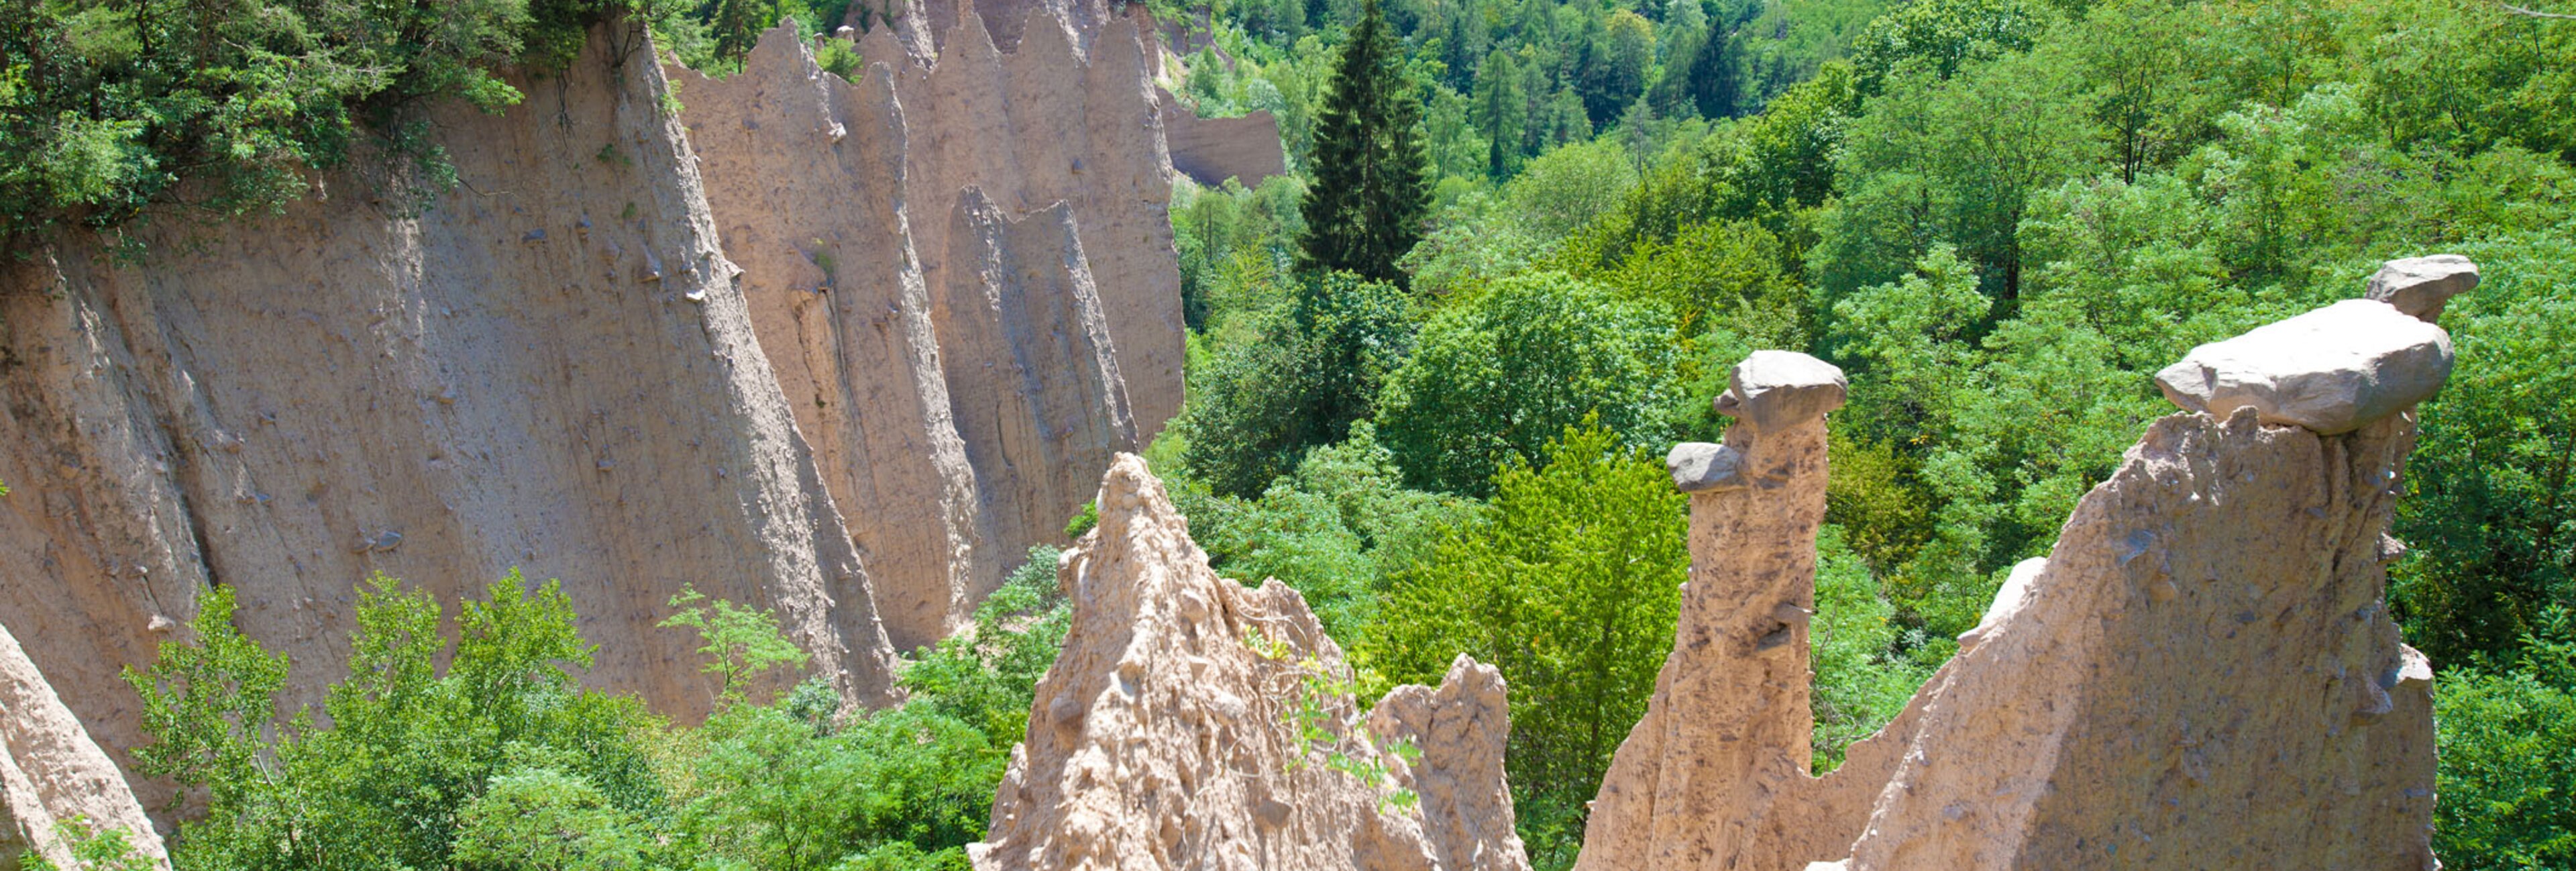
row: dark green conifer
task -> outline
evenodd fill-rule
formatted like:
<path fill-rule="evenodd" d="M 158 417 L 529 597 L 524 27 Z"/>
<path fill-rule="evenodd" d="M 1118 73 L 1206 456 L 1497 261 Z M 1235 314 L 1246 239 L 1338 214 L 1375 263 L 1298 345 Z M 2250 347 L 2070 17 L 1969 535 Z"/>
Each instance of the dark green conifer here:
<path fill-rule="evenodd" d="M 1314 181 L 1300 207 L 1307 226 L 1299 240 L 1301 267 L 1317 271 L 1344 270 L 1375 280 L 1402 282 L 1397 260 L 1418 242 L 1429 203 L 1426 157 L 1415 125 L 1421 108 L 1399 65 L 1398 46 L 1376 0 L 1367 0 L 1360 23 L 1353 29 L 1336 65 L 1332 91 L 1318 124 L 1312 156 Z"/>

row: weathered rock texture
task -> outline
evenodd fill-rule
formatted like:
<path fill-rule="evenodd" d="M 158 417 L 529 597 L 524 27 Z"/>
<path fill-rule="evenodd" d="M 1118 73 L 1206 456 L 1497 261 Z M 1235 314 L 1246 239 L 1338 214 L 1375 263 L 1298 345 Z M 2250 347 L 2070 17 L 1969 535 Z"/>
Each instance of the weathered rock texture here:
<path fill-rule="evenodd" d="M 1463 659 L 1439 688 L 1396 689 L 1365 722 L 1349 693 L 1330 685 L 1349 674 L 1341 654 L 1296 592 L 1272 579 L 1253 590 L 1216 576 L 1140 457 L 1120 455 L 1100 488 L 1100 525 L 1063 557 L 1058 576 L 1075 604 L 1064 650 L 1038 688 L 1029 729 L 998 792 L 988 841 L 969 847 L 979 869 L 1519 869 L 1528 867 L 1512 828 L 1500 757 L 1508 728 L 1500 676 Z M 1418 741 L 1421 762 L 1412 767 L 1368 737 Z M 1416 789 L 1422 801 L 1410 807 L 1391 799 L 1398 789 Z M 1299 727 L 1309 722 L 1330 737 L 1310 743 Z"/>
<path fill-rule="evenodd" d="M 2385 564 L 2398 550 L 2386 533 L 2415 427 L 2410 407 L 2366 398 L 2398 379 L 2313 377 L 2314 371 L 2385 353 L 2394 320 L 2430 331 L 2447 371 L 2447 338 L 2380 302 L 2361 301 L 2321 310 L 2328 317 L 2365 317 L 2367 329 L 2315 330 L 2316 312 L 2224 342 L 2236 379 L 2273 385 L 2276 408 L 2356 408 L 2317 428 L 2267 424 L 2269 411 L 2245 402 L 2223 419 L 2178 396 L 2189 412 L 2156 421 L 2116 473 L 2082 499 L 2049 557 L 2017 565 L 1984 618 L 1893 724 L 1850 749 L 1846 764 L 1821 780 L 1809 776 L 1805 615 L 1812 599 L 1814 534 L 1824 506 L 1824 427 L 1812 412 L 1767 425 L 1755 383 L 1784 384 L 1820 413 L 1840 402 L 1831 378 L 1792 366 L 1740 367 L 1723 409 L 1738 417 L 1725 445 L 1676 448 L 1676 483 L 1692 490 L 1692 568 L 1676 642 L 1646 716 L 1621 747 L 1593 810 L 1579 869 L 1874 869 L 2294 868 L 2429 869 L 2434 756 L 2429 663 L 2403 644 L 2384 607 Z M 2440 375 L 2406 389 L 2409 405 L 2439 385 Z"/>
<path fill-rule="evenodd" d="M 866 559 L 888 635 L 899 650 L 932 643 L 953 630 L 1031 545 L 1062 539 L 1062 524 L 1086 499 L 1113 452 L 1136 449 L 1179 405 L 1177 263 L 1159 201 L 1169 190 L 1149 128 L 1132 123 L 1151 97 L 1125 80 L 1147 75 L 1137 64 L 1087 63 L 1072 52 L 1060 22 L 1042 17 L 1018 54 L 997 53 L 972 17 L 951 58 L 925 71 L 886 28 L 872 36 L 871 63 L 855 84 L 821 70 L 790 27 L 766 32 L 740 74 L 719 81 L 673 68 L 728 258 L 744 266 L 743 286 L 760 340 Z M 1111 28 L 1136 52 L 1134 25 Z M 1094 43 L 1121 58 L 1116 37 Z"/>
<path fill-rule="evenodd" d="M 1811 858 L 1839 855 L 1856 833 L 1894 755 L 1870 742 L 1851 748 L 1845 766 L 1821 781 L 1810 776 L 1808 621 L 1814 605 L 1815 537 L 1825 512 L 1826 414 L 1843 404 L 1845 389 L 1841 371 L 1804 354 L 1764 350 L 1737 367 L 1716 408 L 1736 419 L 1721 445 L 1682 445 L 1668 458 L 1678 487 L 1691 494 L 1692 571 L 1682 595 L 1676 642 L 1661 671 L 1648 710 L 1617 751 L 1591 812 L 1578 870 L 1798 868 Z"/>
<path fill-rule="evenodd" d="M 1166 92 L 1161 94 L 1162 118 L 1173 169 L 1202 185 L 1215 186 L 1232 177 L 1246 187 L 1257 186 L 1263 179 L 1286 173 L 1284 150 L 1277 121 L 1269 111 L 1261 110 L 1233 118 L 1200 118 Z"/>
<path fill-rule="evenodd" d="M 2474 289 L 2480 280 L 2476 265 L 2466 257 L 2458 255 L 2433 255 L 2389 261 L 2368 281 L 2365 294 L 2366 299 L 2386 302 L 2405 313 L 2429 322 L 2436 321 L 2450 299 Z"/>
<path fill-rule="evenodd" d="M 161 841 L 118 768 L 60 699 L 6 628 L 0 626 L 0 867 L 14 868 L 21 854 L 31 849 L 60 868 L 80 868 L 62 839 L 61 824 L 77 821 L 96 833 L 122 829 L 129 843 L 158 867 L 168 866 Z"/>
<path fill-rule="evenodd" d="M 1183 345 L 1178 265 L 1168 214 L 1171 168 L 1152 77 L 1157 50 L 1139 12 L 1106 17 L 1068 12 L 1074 26 L 1045 11 L 1031 12 L 1010 51 L 998 48 L 986 25 L 997 13 L 961 16 L 954 31 L 944 31 L 935 60 L 903 42 L 895 28 L 876 28 L 861 41 L 861 54 L 871 62 L 887 64 L 908 122 L 907 181 L 916 202 L 943 208 L 968 187 L 978 188 L 1005 214 L 1019 216 L 1067 203 L 1107 321 L 1140 439 L 1150 440 L 1181 406 Z M 942 287 L 948 269 L 972 268 L 974 245 L 949 241 L 950 223 L 933 215 L 916 215 L 911 227 L 926 279 L 932 288 Z"/>
<path fill-rule="evenodd" d="M 114 677 L 120 665 L 145 665 L 211 582 L 236 588 L 244 631 L 295 660 L 289 703 L 309 701 L 342 670 L 356 582 L 379 570 L 455 598 L 518 566 L 533 578 L 560 577 L 599 653 L 588 680 L 687 718 L 712 699 L 688 633 L 655 628 L 680 586 L 775 611 L 818 670 L 863 704 L 891 698 L 891 658 L 860 557 L 759 343 L 678 122 L 661 111 L 666 86 L 638 27 L 606 25 L 562 75 L 518 82 L 528 101 L 498 116 L 450 105 L 434 117 L 463 185 L 412 217 L 357 176 L 322 176 L 320 196 L 274 216 L 197 229 L 166 221 L 146 266 L 116 266 L 99 240 L 63 236 L 8 269 L 1 294 L 0 481 L 0 616 L 82 725 L 115 753 L 141 741 L 133 693 Z"/>
<path fill-rule="evenodd" d="M 2348 300 L 2258 328 L 2240 336 L 2195 347 L 2184 359 L 2159 372 L 2155 380 L 2167 398 L 2178 406 L 2224 419 L 2240 406 L 2254 408 L 2265 424 L 2300 426 L 2328 435 L 2345 433 L 2418 403 L 2438 389 L 2452 367 L 2452 348 L 2446 333 L 2431 323 L 2403 313 L 2386 302 Z"/>
<path fill-rule="evenodd" d="M 2383 538 L 2414 425 L 2410 415 L 2394 414 L 2341 437 L 2263 424 L 2247 409 L 2222 422 L 2202 413 L 2172 416 L 2155 423 L 2118 472 L 2082 500 L 2054 549 L 1920 696 L 1924 712 L 1847 865 L 1852 869 L 2183 867 L 2428 869 L 2434 757 L 2429 664 L 2401 643 L 2383 604 Z"/>

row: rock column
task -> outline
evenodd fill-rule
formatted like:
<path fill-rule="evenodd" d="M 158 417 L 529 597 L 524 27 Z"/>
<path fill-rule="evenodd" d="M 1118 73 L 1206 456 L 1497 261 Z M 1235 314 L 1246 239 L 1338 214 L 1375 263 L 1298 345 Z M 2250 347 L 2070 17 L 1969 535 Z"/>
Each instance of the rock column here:
<path fill-rule="evenodd" d="M 1843 404 L 1846 384 L 1839 369 L 1804 354 L 1762 350 L 1737 366 L 1716 410 L 1736 419 L 1721 444 L 1690 443 L 1674 447 L 1667 461 L 1677 487 L 1691 494 L 1691 578 L 1683 590 L 1677 635 L 1646 714 L 1619 749 L 1593 808 L 1578 870 L 1779 867 L 1780 829 L 1808 824 L 1775 816 L 1774 794 L 1805 788 L 1810 758 L 1808 624 L 1813 605 L 1816 534 L 1824 516 L 1827 444 L 1824 415 Z"/>

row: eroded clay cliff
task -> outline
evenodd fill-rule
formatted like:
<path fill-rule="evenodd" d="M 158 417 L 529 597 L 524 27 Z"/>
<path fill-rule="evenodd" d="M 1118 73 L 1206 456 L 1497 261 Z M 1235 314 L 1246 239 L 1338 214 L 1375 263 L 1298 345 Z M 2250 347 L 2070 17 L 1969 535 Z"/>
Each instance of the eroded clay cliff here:
<path fill-rule="evenodd" d="M 1081 56 L 1058 18 L 1034 17 L 1035 36 L 1002 53 L 981 30 L 986 16 L 970 17 L 940 60 L 914 55 L 894 27 L 871 34 L 867 67 L 855 83 L 823 71 L 788 26 L 766 32 L 740 74 L 716 80 L 677 67 L 686 120 L 728 258 L 740 264 L 755 327 L 866 558 L 888 635 L 900 650 L 931 643 L 953 630 L 1031 545 L 1057 540 L 1114 451 L 1137 449 L 1179 406 L 1177 263 L 1161 201 L 1169 192 L 1155 128 L 1135 121 L 1155 111 L 1134 24 L 1122 23 L 1091 41 L 1097 60 Z"/>
<path fill-rule="evenodd" d="M 0 730 L 0 868 L 14 868 L 23 853 L 31 850 L 59 868 L 81 868 L 64 837 L 75 832 L 65 824 L 84 825 L 93 833 L 122 830 L 129 845 L 156 867 L 168 867 L 162 843 L 119 769 L 61 700 L 6 628 L 0 626 L 0 721 L 8 724 Z"/>
<path fill-rule="evenodd" d="M 1274 579 L 1253 590 L 1216 575 L 1141 457 L 1121 455 L 1099 488 L 1100 525 L 1062 558 L 1058 576 L 1074 603 L 1072 625 L 1059 658 L 1038 687 L 1030 725 L 997 795 L 988 840 L 969 848 L 978 869 L 1524 869 L 1528 865 L 1510 825 L 1511 813 L 1500 762 L 1508 725 L 1500 675 L 1462 657 L 1439 688 L 1399 688 L 1366 717 L 1345 688 L 1349 667 L 1297 593 Z M 1421 749 L 1410 765 L 1393 749 L 1400 740 Z"/>
<path fill-rule="evenodd" d="M 655 627 L 681 586 L 775 611 L 821 673 L 861 704 L 890 699 L 892 650 L 879 626 L 864 565 L 759 343 L 679 124 L 664 112 L 665 82 L 638 27 L 606 24 L 560 77 L 515 80 L 528 101 L 496 116 L 449 105 L 433 117 L 462 184 L 416 214 L 364 176 L 321 175 L 314 197 L 279 214 L 209 227 L 161 222 L 153 258 L 121 266 L 102 240 L 64 235 L 7 271 L 0 371 L 0 475 L 14 490 L 0 505 L 0 618 L 85 727 L 114 753 L 141 742 L 134 693 L 115 678 L 118 667 L 149 664 L 158 643 L 175 638 L 209 583 L 236 589 L 242 628 L 295 661 L 288 702 L 310 702 L 342 669 L 356 583 L 377 571 L 405 579 L 451 601 L 519 566 L 532 578 L 560 577 L 599 653 L 588 680 L 686 718 L 712 700 L 687 633 Z"/>

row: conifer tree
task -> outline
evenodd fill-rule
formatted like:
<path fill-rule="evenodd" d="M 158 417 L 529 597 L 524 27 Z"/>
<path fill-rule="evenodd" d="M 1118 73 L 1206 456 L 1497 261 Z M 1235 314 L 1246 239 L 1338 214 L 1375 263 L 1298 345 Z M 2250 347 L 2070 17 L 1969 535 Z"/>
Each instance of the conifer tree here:
<path fill-rule="evenodd" d="M 1723 21 L 1715 21 L 1691 58 L 1686 70 L 1687 92 L 1701 116 L 1712 120 L 1735 117 L 1742 107 L 1742 43 Z"/>
<path fill-rule="evenodd" d="M 1419 239 L 1429 203 L 1424 151 L 1415 125 L 1421 109 L 1398 64 L 1397 45 L 1376 0 L 1367 0 L 1360 23 L 1353 29 L 1336 65 L 1332 91 L 1318 124 L 1312 159 L 1315 178 L 1300 208 L 1307 226 L 1299 241 L 1301 266 L 1316 271 L 1345 270 L 1369 279 L 1398 282 L 1404 279 L 1396 263 Z"/>

